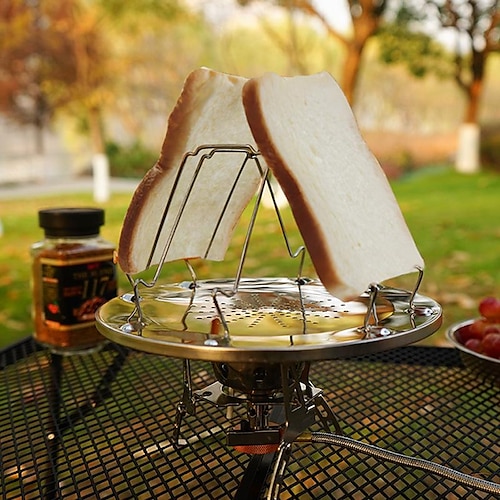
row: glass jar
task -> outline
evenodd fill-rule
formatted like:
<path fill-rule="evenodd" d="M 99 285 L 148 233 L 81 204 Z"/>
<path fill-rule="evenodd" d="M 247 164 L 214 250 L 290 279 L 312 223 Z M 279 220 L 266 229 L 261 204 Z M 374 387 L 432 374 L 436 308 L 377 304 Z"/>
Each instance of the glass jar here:
<path fill-rule="evenodd" d="M 98 331 L 95 325 L 95 313 L 99 306 L 117 295 L 117 285 L 116 266 L 114 262 L 115 246 L 100 237 L 100 228 L 104 223 L 104 210 L 97 208 L 54 208 L 39 211 L 39 226 L 44 229 L 44 239 L 32 245 L 31 249 L 32 263 L 32 278 L 34 333 L 35 340 L 58 354 L 82 354 L 97 350 L 105 343 L 105 339 Z"/>

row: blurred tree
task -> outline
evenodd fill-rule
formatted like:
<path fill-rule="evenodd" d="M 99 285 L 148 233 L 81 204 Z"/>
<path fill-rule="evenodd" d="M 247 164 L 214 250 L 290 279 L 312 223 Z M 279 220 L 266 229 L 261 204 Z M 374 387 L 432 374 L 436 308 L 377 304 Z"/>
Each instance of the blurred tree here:
<path fill-rule="evenodd" d="M 266 71 L 273 71 L 278 73 L 291 75 L 299 73 L 305 74 L 323 71 L 326 67 L 334 75 L 341 75 L 341 64 L 343 57 L 342 49 L 339 44 L 325 36 L 309 23 L 304 22 L 303 17 L 291 13 L 281 20 L 270 19 L 244 25 L 230 26 L 221 32 L 221 36 L 217 40 L 217 45 L 222 49 L 218 58 L 221 70 L 239 75 L 254 76 Z M 289 36 L 290 31 L 294 32 L 292 43 Z"/>
<path fill-rule="evenodd" d="M 363 52 L 369 39 L 376 34 L 382 25 L 384 15 L 388 7 L 388 0 L 347 0 L 352 24 L 352 34 L 342 33 L 334 27 L 317 7 L 313 0 L 269 0 L 274 4 L 290 10 L 297 10 L 309 15 L 320 22 L 324 27 L 328 36 L 340 42 L 344 48 L 346 54 L 341 79 L 341 85 L 348 100 L 351 104 L 354 102 L 356 85 L 358 78 Z M 247 5 L 254 0 L 237 0 L 242 5 Z"/>
<path fill-rule="evenodd" d="M 19 122 L 33 124 L 40 130 L 47 126 L 57 111 L 64 110 L 82 118 L 90 137 L 94 154 L 103 154 L 105 149 L 102 125 L 102 111 L 115 100 L 114 92 L 117 83 L 127 72 L 127 60 L 116 58 L 117 44 L 116 34 L 121 31 L 131 38 L 150 23 L 157 23 L 180 14 L 183 10 L 176 0 L 132 0 L 125 2 L 117 0 L 64 0 L 3 0 L 0 7 L 0 111 Z M 39 152 L 43 152 L 43 145 L 40 138 L 36 147 Z"/>
<path fill-rule="evenodd" d="M 378 45 L 378 54 L 381 61 L 387 64 L 402 64 L 414 77 L 421 78 L 429 74 L 433 74 L 439 77 L 448 78 L 454 73 L 448 51 L 429 34 L 422 31 L 427 14 L 424 7 L 425 0 L 413 0 L 409 2 L 404 2 L 398 5 L 392 13 L 392 17 L 386 22 L 377 35 Z"/>
<path fill-rule="evenodd" d="M 90 56 L 100 68 L 102 61 L 101 52 L 98 47 L 99 39 L 89 23 L 75 25 L 74 18 L 78 6 L 74 0 L 62 2 L 55 0 L 34 0 L 30 2 L 19 0 L 5 0 L 0 7 L 0 110 L 17 122 L 34 125 L 37 131 L 36 148 L 38 153 L 43 153 L 42 131 L 49 123 L 57 109 L 67 105 L 71 98 L 66 90 L 76 84 L 88 86 L 88 76 L 83 69 Z"/>
<path fill-rule="evenodd" d="M 459 131 L 459 140 L 456 158 L 457 170 L 476 171 L 479 167 L 479 148 L 480 144 L 479 117 L 480 105 L 484 87 L 488 57 L 491 53 L 500 51 L 500 0 L 412 0 L 401 5 L 394 22 L 385 26 L 381 33 L 381 59 L 388 63 L 403 62 L 415 76 L 423 76 L 430 72 L 454 78 L 465 98 L 466 105 L 462 125 Z M 455 39 L 455 47 L 453 57 L 449 57 L 430 36 L 422 31 L 424 25 L 423 21 L 427 21 L 426 26 L 432 26 L 434 32 L 445 30 L 451 32 Z"/>
<path fill-rule="evenodd" d="M 441 26 L 454 32 L 456 41 L 455 58 L 455 79 L 459 87 L 465 93 L 467 104 L 464 119 L 465 123 L 478 123 L 480 102 L 483 90 L 488 56 L 493 52 L 500 52 L 500 0 L 429 0 L 437 9 Z"/>
<path fill-rule="evenodd" d="M 113 41 L 113 52 L 116 69 L 116 76 L 113 87 L 114 97 L 108 108 L 108 122 L 120 122 L 120 128 L 123 132 L 121 139 L 115 139 L 133 144 L 137 141 L 157 149 L 158 141 L 163 139 L 165 119 L 177 98 L 186 75 L 195 68 L 201 66 L 217 67 L 217 52 L 213 34 L 209 26 L 200 14 L 179 9 L 170 17 L 155 16 L 153 12 L 134 15 L 128 11 L 118 18 L 113 15 L 107 17 L 107 29 L 109 36 Z"/>
<path fill-rule="evenodd" d="M 438 18 L 440 27 L 452 33 L 455 39 L 454 62 L 454 78 L 465 98 L 466 104 L 463 122 L 459 130 L 457 152 L 455 162 L 457 170 L 465 172 L 474 172 L 480 169 L 480 136 L 479 113 L 485 82 L 488 57 L 494 52 L 500 52 L 500 0 L 427 0 L 427 5 L 433 9 L 431 12 Z"/>
<path fill-rule="evenodd" d="M 491 53 L 500 51 L 500 0 L 445 0 L 444 3 L 438 3 L 442 27 L 453 29 L 457 36 L 457 46 L 455 60 L 456 68 L 455 79 L 459 87 L 465 94 L 467 104 L 463 123 L 459 131 L 459 143 L 455 163 L 457 170 L 465 172 L 474 172 L 480 169 L 480 137 L 479 114 L 480 105 L 484 89 L 487 61 Z M 460 39 L 466 41 L 466 48 L 464 52 L 460 46 Z"/>

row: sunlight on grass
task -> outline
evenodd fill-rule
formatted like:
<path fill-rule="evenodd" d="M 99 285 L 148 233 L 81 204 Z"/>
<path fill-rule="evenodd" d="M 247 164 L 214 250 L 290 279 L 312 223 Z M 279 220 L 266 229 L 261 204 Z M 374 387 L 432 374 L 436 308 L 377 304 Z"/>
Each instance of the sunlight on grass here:
<path fill-rule="evenodd" d="M 444 328 L 453 322 L 476 316 L 477 303 L 483 296 L 499 294 L 500 272 L 500 223 L 498 218 L 500 193 L 500 176 L 490 173 L 461 175 L 446 169 L 427 169 L 393 183 L 393 187 L 409 226 L 426 263 L 426 270 L 421 292 L 439 301 L 444 308 L 444 327 L 425 342 L 439 345 L 444 343 Z M 7 345 L 32 332 L 29 246 L 44 236 L 38 225 L 37 211 L 42 208 L 61 206 L 96 206 L 90 194 L 71 195 L 53 197 L 13 200 L 0 200 L 0 216 L 4 229 L 0 250 L 0 296 L 2 303 L 0 318 L 3 327 L 0 339 L 0 346 Z M 289 258 L 273 211 L 261 208 L 244 269 L 244 276 L 297 276 L 298 262 Z M 196 267 L 200 280 L 212 277 L 234 276 L 249 216 L 246 211 L 237 229 L 225 261 L 221 263 L 197 262 Z M 102 230 L 103 237 L 117 243 L 123 218 L 131 197 L 129 193 L 113 195 L 110 201 L 102 205 L 106 213 L 106 223 Z M 165 264 L 162 274 L 162 282 L 176 282 L 189 278 L 183 263 Z M 301 239 L 288 209 L 283 214 L 292 250 L 301 245 Z M 396 280 L 394 284 L 407 288 L 413 286 L 414 276 Z M 314 273 L 311 263 L 307 259 L 303 274 L 313 277 Z M 128 290 L 128 283 L 120 272 L 121 291 Z"/>

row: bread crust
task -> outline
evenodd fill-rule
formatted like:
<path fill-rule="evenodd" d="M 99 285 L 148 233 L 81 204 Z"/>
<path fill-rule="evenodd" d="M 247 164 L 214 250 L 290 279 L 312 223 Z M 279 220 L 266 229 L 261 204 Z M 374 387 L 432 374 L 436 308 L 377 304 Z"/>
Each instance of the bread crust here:
<path fill-rule="evenodd" d="M 196 165 L 185 166 L 180 181 L 174 189 L 180 165 L 185 154 L 204 144 L 255 144 L 243 111 L 241 100 L 241 89 L 247 79 L 214 71 L 207 68 L 199 68 L 188 75 L 179 98 L 168 119 L 167 130 L 158 161 L 146 174 L 135 191 L 124 219 L 118 247 L 118 262 L 123 271 L 129 274 L 135 274 L 159 262 L 165 243 L 168 239 L 183 198 L 186 194 Z M 218 232 L 217 237 L 208 255 L 205 254 L 211 235 L 210 229 L 214 227 L 224 198 L 232 181 L 239 159 L 221 155 L 215 162 L 205 163 L 197 179 L 173 239 L 165 261 L 202 257 L 220 261 L 224 256 L 234 226 L 257 188 L 260 176 L 256 169 L 246 168 Z M 172 198 L 154 254 L 150 257 L 156 234 L 162 223 L 163 212 L 171 194 Z"/>

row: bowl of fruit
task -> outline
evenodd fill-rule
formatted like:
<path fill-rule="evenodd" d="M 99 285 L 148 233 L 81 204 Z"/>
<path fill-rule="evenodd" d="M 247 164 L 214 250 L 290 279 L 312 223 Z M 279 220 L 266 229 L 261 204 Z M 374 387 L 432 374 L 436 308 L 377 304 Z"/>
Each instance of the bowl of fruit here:
<path fill-rule="evenodd" d="M 500 382 L 500 299 L 493 297 L 487 297 L 480 301 L 478 309 L 480 316 L 453 325 L 446 331 L 447 339 L 452 345 L 459 350 L 465 366 L 482 375 L 491 375 L 495 378 L 497 382 Z"/>

